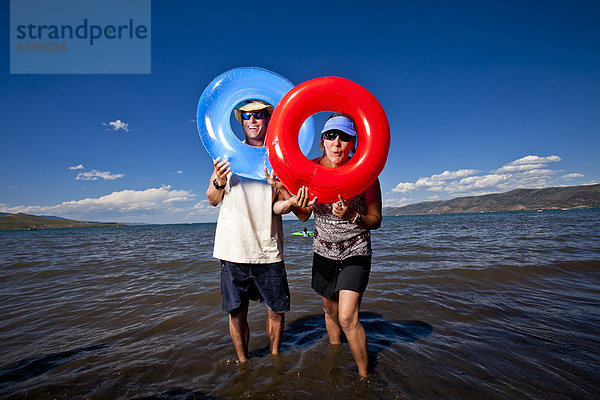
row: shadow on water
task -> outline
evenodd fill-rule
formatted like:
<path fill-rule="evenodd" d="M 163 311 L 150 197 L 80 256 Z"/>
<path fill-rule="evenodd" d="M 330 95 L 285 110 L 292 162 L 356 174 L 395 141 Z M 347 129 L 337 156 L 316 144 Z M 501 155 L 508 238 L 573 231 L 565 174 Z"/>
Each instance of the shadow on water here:
<path fill-rule="evenodd" d="M 359 319 L 365 330 L 370 354 L 375 356 L 398 341 L 407 342 L 413 342 L 427 336 L 433 332 L 433 328 L 427 323 L 420 321 L 388 321 L 379 314 L 374 312 L 359 312 Z M 282 343 L 282 352 L 295 348 L 305 348 L 309 347 L 321 339 L 327 333 L 324 320 L 324 314 L 302 316 L 286 325 Z M 249 356 L 262 357 L 269 355 L 269 347 L 265 346 L 252 352 Z"/>
<path fill-rule="evenodd" d="M 58 366 L 79 358 L 83 357 L 86 353 L 96 351 L 107 346 L 100 344 L 72 350 L 40 356 L 20 361 L 10 366 L 6 367 L 0 369 L 0 389 L 16 383 L 25 381 L 29 379 L 43 374 Z"/>
<path fill-rule="evenodd" d="M 420 321 L 387 321 L 379 314 L 372 312 L 359 312 L 359 318 L 361 323 L 366 332 L 370 353 L 376 354 L 398 341 L 407 342 L 413 342 L 427 336 L 433 332 L 433 328 L 427 323 Z"/>
<path fill-rule="evenodd" d="M 413 342 L 427 336 L 433 332 L 433 328 L 427 323 L 419 321 L 388 321 L 379 314 L 372 312 L 360 312 L 359 317 L 367 335 L 370 358 L 370 369 L 376 368 L 377 356 L 380 352 L 398 342 Z M 327 333 L 324 320 L 324 314 L 317 314 L 303 316 L 288 323 L 285 328 L 282 345 L 282 353 L 289 352 L 295 349 L 307 349 L 318 343 Z M 149 400 L 160 399 L 211 400 L 218 399 L 218 397 L 208 396 L 197 391 L 178 387 L 147 397 L 136 398 L 136 400 Z M 249 353 L 251 358 L 261 358 L 269 356 L 269 346 L 264 346 Z M 234 381 L 230 381 L 226 384 L 231 387 L 238 385 Z M 231 398 L 227 394 L 225 398 Z"/>

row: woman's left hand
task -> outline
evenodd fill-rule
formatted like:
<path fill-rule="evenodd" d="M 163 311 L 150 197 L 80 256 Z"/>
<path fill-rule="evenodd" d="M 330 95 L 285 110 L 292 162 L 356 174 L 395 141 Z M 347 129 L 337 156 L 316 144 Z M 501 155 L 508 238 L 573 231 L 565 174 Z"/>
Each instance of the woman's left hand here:
<path fill-rule="evenodd" d="M 355 216 L 356 212 L 348 207 L 341 195 L 338 195 L 339 201 L 333 204 L 332 209 L 333 215 L 339 218 L 347 221 L 351 221 Z"/>

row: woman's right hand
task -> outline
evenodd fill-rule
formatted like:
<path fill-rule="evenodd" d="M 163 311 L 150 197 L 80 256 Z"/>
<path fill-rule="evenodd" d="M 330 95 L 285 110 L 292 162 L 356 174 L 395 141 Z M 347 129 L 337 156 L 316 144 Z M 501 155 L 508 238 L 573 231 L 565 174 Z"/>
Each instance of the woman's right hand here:
<path fill-rule="evenodd" d="M 288 200 L 295 207 L 309 207 L 313 205 L 317 202 L 318 198 L 316 197 L 310 200 L 308 187 L 302 186 L 299 190 L 297 195 Z"/>
<path fill-rule="evenodd" d="M 273 207 L 273 212 L 278 215 L 288 213 L 291 211 L 303 222 L 309 219 L 312 212 L 312 207 L 317 201 L 317 196 L 313 200 L 309 200 L 309 192 L 307 187 L 303 185 L 299 190 L 296 196 L 292 196 L 287 199 L 276 201 Z"/>

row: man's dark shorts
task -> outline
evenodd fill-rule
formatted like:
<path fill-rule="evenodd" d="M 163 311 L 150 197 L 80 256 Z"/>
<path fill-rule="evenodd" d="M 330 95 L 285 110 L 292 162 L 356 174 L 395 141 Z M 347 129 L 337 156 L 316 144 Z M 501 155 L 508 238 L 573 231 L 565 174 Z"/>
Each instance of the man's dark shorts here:
<path fill-rule="evenodd" d="M 235 310 L 248 300 L 253 300 L 263 303 L 272 311 L 276 313 L 288 312 L 290 308 L 290 295 L 284 261 L 267 264 L 253 264 L 237 263 L 221 260 L 221 282 L 222 310 L 229 313 Z"/>

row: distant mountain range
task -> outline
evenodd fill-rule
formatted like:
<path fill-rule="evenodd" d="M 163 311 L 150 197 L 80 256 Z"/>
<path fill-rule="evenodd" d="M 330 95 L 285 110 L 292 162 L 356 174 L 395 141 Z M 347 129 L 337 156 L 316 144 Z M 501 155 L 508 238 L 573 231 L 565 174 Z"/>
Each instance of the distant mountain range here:
<path fill-rule="evenodd" d="M 600 183 L 595 185 L 547 188 L 543 189 L 518 189 L 503 193 L 456 198 L 451 200 L 433 201 L 428 201 L 401 207 L 383 207 L 383 216 L 417 215 L 463 213 L 495 212 L 508 211 L 585 208 L 600 207 Z M 77 221 L 54 216 L 38 216 L 20 213 L 14 214 L 0 213 L 0 230 L 13 229 L 39 229 L 104 226 L 116 226 L 124 224 L 113 222 L 109 223 Z"/>
<path fill-rule="evenodd" d="M 600 184 L 583 186 L 559 187 L 540 189 L 517 189 L 504 193 L 456 198 L 451 200 L 433 201 L 427 201 L 400 207 L 387 207 L 383 209 L 383 216 L 465 213 L 512 211 L 547 209 L 563 209 L 600 207 Z"/>
<path fill-rule="evenodd" d="M 84 227 L 107 226 L 116 226 L 120 224 L 114 223 L 86 222 L 66 219 L 52 216 L 38 216 L 20 213 L 14 214 L 6 214 L 2 213 L 0 216 L 0 230 L 15 229 L 42 229 L 61 228 Z"/>

